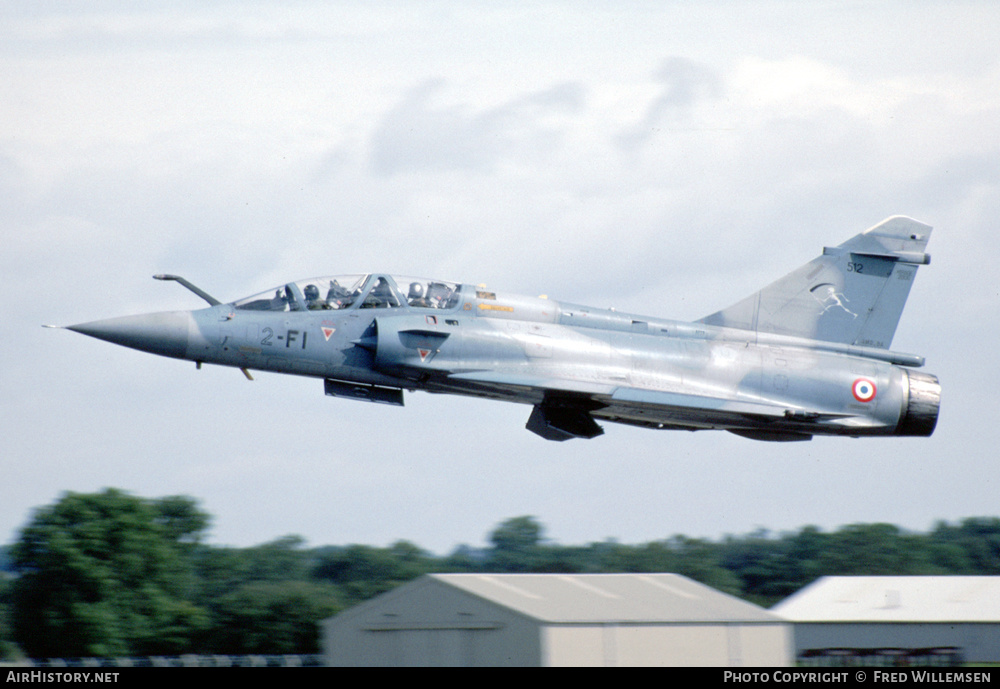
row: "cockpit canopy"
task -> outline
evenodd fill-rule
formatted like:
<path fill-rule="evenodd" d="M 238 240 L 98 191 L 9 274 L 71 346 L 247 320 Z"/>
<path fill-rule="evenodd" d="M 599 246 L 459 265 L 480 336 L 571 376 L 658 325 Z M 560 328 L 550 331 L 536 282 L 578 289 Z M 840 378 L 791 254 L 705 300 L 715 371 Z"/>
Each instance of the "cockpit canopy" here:
<path fill-rule="evenodd" d="M 449 282 L 419 278 L 373 274 L 311 278 L 298 281 L 234 302 L 235 308 L 245 310 L 271 311 L 340 310 L 351 308 L 396 308 L 407 307 L 437 309 L 452 309 L 460 302 L 461 285 Z"/>

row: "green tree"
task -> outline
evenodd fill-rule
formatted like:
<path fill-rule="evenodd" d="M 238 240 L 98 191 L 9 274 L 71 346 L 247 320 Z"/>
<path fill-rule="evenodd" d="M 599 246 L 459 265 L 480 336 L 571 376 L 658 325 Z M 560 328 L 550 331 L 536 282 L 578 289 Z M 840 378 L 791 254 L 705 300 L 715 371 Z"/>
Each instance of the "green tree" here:
<path fill-rule="evenodd" d="M 536 546 L 541 542 L 543 528 L 536 518 L 529 516 L 521 516 L 508 519 L 501 523 L 490 535 L 490 541 L 495 549 L 513 551 L 522 550 Z"/>
<path fill-rule="evenodd" d="M 480 571 L 486 556 L 484 552 L 461 543 L 450 555 L 439 561 L 439 571 L 446 572 L 457 573 L 461 572 L 468 573 L 476 572 Z"/>
<path fill-rule="evenodd" d="M 930 537 L 935 545 L 934 561 L 958 573 L 986 575 L 1000 574 L 1000 518 L 992 517 L 964 518 L 957 527 L 942 523 L 937 524 Z"/>
<path fill-rule="evenodd" d="M 246 654 L 282 654 L 315 653 L 319 651 L 319 622 L 343 609 L 335 586 L 319 582 L 297 581 L 259 581 L 247 584 L 213 601 L 213 624 L 203 640 L 203 645 L 217 653 Z"/>
<path fill-rule="evenodd" d="M 14 546 L 11 557 L 18 576 L 12 589 L 14 638 L 31 657 L 166 654 L 185 651 L 193 637 L 208 624 L 207 612 L 188 601 L 194 583 L 183 551 L 209 523 L 191 498 L 172 497 L 159 500 L 139 498 L 113 488 L 96 494 L 65 493 L 54 505 L 39 509 Z"/>
<path fill-rule="evenodd" d="M 349 601 L 356 602 L 368 599 L 435 569 L 433 558 L 413 544 L 406 541 L 398 541 L 388 548 L 379 548 L 361 545 L 353 545 L 341 548 L 337 547 L 323 548 L 317 555 L 317 561 L 312 573 L 315 578 L 335 584 Z"/>
<path fill-rule="evenodd" d="M 11 615 L 11 594 L 13 586 L 11 576 L 0 567 L 0 662 L 13 660 L 18 657 L 18 650 L 12 636 L 10 621 Z"/>
<path fill-rule="evenodd" d="M 493 547 L 485 567 L 494 571 L 510 573 L 546 571 L 545 564 L 546 556 L 541 546 L 543 527 L 533 516 L 521 516 L 508 519 L 500 524 L 489 536 Z"/>
<path fill-rule="evenodd" d="M 724 592 L 740 596 L 741 588 L 738 578 L 720 564 L 721 546 L 706 540 L 677 535 L 665 542 L 676 556 L 677 567 L 673 571 Z"/>
<path fill-rule="evenodd" d="M 831 534 L 818 563 L 824 574 L 835 575 L 904 575 L 938 573 L 928 561 L 928 552 L 923 548 L 925 537 L 906 534 L 894 525 L 882 523 L 848 525 Z"/>
<path fill-rule="evenodd" d="M 304 538 L 294 535 L 289 535 L 261 545 L 245 548 L 237 548 L 199 545 L 191 550 L 190 558 L 197 581 L 197 588 L 192 599 L 206 608 L 216 599 L 244 585 L 255 582 L 301 581 L 309 578 L 310 563 L 313 558 L 310 552 L 302 549 Z"/>

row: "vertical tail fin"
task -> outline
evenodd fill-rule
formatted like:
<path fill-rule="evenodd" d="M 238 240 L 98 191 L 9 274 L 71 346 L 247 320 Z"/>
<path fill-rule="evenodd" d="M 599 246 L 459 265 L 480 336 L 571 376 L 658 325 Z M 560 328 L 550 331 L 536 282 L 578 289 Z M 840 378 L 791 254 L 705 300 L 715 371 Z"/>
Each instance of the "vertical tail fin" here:
<path fill-rule="evenodd" d="M 930 256 L 924 253 L 932 228 L 907 217 L 893 216 L 838 246 L 824 248 L 822 255 L 749 297 L 700 321 L 705 324 L 886 349 L 890 346 L 918 266 L 929 264 Z"/>

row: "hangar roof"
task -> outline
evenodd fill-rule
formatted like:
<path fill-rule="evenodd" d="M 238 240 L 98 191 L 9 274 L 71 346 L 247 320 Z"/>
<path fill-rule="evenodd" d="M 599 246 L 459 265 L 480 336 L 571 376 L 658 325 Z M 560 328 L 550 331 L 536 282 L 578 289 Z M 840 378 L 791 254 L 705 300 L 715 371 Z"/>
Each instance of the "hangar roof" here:
<path fill-rule="evenodd" d="M 556 623 L 605 622 L 745 622 L 781 623 L 786 621 L 762 608 L 676 574 L 431 574 L 430 578 L 540 621 Z"/>
<path fill-rule="evenodd" d="M 773 612 L 792 622 L 1000 622 L 1000 576 L 829 576 L 820 579 L 771 608 Z"/>

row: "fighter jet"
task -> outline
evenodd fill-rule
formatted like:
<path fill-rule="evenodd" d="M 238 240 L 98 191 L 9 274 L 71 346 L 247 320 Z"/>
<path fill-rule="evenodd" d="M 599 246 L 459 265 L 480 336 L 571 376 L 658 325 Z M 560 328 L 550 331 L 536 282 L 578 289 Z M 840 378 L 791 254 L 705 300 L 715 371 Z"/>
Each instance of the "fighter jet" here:
<path fill-rule="evenodd" d="M 590 439 L 605 433 L 599 421 L 653 428 L 691 431 L 720 429 L 760 441 L 802 441 L 817 436 L 931 436 L 938 420 L 941 389 L 937 377 L 915 370 L 924 364 L 923 357 L 889 349 L 918 267 L 931 261 L 925 250 L 932 228 L 912 219 L 896 215 L 850 239 L 736 304 L 694 322 L 681 322 L 552 300 L 499 292 L 471 284 L 377 273 L 320 277 L 291 282 L 225 304 L 177 275 L 155 275 L 156 279 L 177 281 L 208 302 L 208 308 L 122 317 L 70 326 L 70 330 L 120 345 L 168 357 L 238 368 L 250 379 L 252 369 L 320 378 L 327 396 L 402 406 L 405 391 L 457 394 L 532 405 L 526 428 L 547 440 Z"/>

